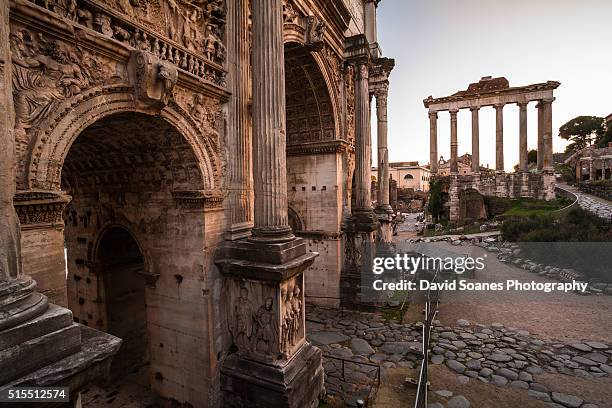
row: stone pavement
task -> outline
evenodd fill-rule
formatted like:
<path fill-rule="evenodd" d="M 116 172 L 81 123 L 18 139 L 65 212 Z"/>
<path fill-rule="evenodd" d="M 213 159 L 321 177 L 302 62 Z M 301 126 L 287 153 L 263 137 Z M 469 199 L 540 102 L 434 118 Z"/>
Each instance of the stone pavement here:
<path fill-rule="evenodd" d="M 578 204 L 584 209 L 597 215 L 602 218 L 609 220 L 612 220 L 612 202 L 598 197 L 581 192 L 578 188 L 565 184 L 557 184 L 557 187 L 570 192 L 576 195 L 578 199 Z"/>
<path fill-rule="evenodd" d="M 431 364 L 444 364 L 458 375 L 461 381 L 479 381 L 500 387 L 509 387 L 525 390 L 531 398 L 551 402 L 551 407 L 595 407 L 576 394 L 580 394 L 578 390 L 550 390 L 536 380 L 538 375 L 547 372 L 589 378 L 612 375 L 612 350 L 608 344 L 590 341 L 567 343 L 536 338 L 526 331 L 496 323 L 489 325 L 475 324 L 461 318 L 453 327 L 443 326 L 437 321 L 432 333 L 431 350 Z M 337 396 L 345 400 L 349 406 L 354 406 L 357 398 L 366 398 L 375 391 L 377 370 L 373 367 L 358 364 L 364 362 L 379 364 L 383 380 L 386 369 L 397 367 L 413 368 L 418 366 L 421 342 L 421 329 L 419 323 L 403 324 L 395 320 L 385 320 L 380 314 L 372 313 L 346 312 L 312 307 L 308 311 L 308 339 L 322 349 L 325 355 L 347 359 L 356 363 L 345 363 L 343 374 L 341 361 L 328 357 L 324 359 L 325 383 L 328 394 Z"/>

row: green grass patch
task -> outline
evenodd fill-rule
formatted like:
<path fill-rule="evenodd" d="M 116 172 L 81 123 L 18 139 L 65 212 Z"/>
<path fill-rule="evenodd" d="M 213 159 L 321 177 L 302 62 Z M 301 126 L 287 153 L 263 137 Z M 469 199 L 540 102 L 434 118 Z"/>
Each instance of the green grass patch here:
<path fill-rule="evenodd" d="M 522 198 L 518 199 L 507 199 L 507 209 L 501 213 L 501 216 L 506 217 L 519 217 L 542 216 L 558 210 L 565 207 L 571 203 L 571 201 L 565 198 L 560 198 L 549 201 L 529 198 Z"/>

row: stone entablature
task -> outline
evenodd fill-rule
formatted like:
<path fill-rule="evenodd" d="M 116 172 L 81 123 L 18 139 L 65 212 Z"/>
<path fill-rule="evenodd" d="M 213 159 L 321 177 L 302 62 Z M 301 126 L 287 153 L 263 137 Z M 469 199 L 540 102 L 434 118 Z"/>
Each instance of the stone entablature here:
<path fill-rule="evenodd" d="M 53 192 L 39 191 L 18 191 L 15 195 L 14 200 L 14 204 L 20 223 L 22 229 L 41 228 L 49 226 L 63 229 L 64 225 L 63 216 L 64 209 L 71 199 L 70 196 Z"/>
<path fill-rule="evenodd" d="M 493 106 L 497 104 L 503 104 L 524 103 L 532 101 L 537 101 L 553 97 L 553 90 L 557 88 L 561 84 L 556 81 L 548 81 L 544 83 L 540 83 L 519 87 L 506 87 L 498 89 L 488 89 L 484 88 L 480 90 L 468 91 L 462 91 L 450 96 L 437 98 L 430 96 L 423 101 L 425 106 L 431 112 L 436 112 L 455 109 L 461 109 L 475 107 Z M 489 77 L 485 77 L 479 82 L 488 81 L 495 81 Z"/>
<path fill-rule="evenodd" d="M 29 21 L 33 18 L 47 20 L 45 11 L 61 18 L 57 20 L 50 19 L 50 30 L 67 30 L 74 33 L 84 29 L 90 29 L 116 41 L 129 48 L 150 52 L 165 61 L 171 62 L 185 72 L 195 76 L 201 80 L 225 87 L 225 71 L 222 66 L 226 57 L 225 47 L 220 39 L 224 29 L 224 14 L 221 10 L 220 2 L 208 2 L 215 5 L 209 11 L 200 10 L 200 21 L 208 13 L 207 22 L 186 20 L 184 14 L 186 9 L 174 9 L 163 7 L 171 26 L 177 23 L 179 19 L 185 19 L 181 30 L 190 32 L 193 37 L 183 35 L 181 39 L 177 38 L 176 30 L 169 28 L 170 32 L 164 32 L 165 22 L 145 20 L 143 18 L 127 17 L 124 10 L 119 10 L 123 5 L 135 9 L 127 2 L 108 1 L 106 6 L 89 0 L 81 0 L 78 5 L 74 2 L 68 9 L 60 7 L 57 0 L 38 3 L 30 0 L 17 0 L 12 8 L 13 18 Z M 204 40 L 197 40 L 205 34 L 193 35 L 201 30 L 196 28 L 197 24 L 202 24 L 207 27 L 208 37 Z M 110 48 L 109 44 L 97 43 L 97 47 Z M 167 0 L 161 0 L 160 3 L 167 5 Z M 149 8 L 147 1 L 141 3 Z M 179 0 L 180 3 L 189 3 Z M 197 44 L 191 38 L 195 38 Z"/>

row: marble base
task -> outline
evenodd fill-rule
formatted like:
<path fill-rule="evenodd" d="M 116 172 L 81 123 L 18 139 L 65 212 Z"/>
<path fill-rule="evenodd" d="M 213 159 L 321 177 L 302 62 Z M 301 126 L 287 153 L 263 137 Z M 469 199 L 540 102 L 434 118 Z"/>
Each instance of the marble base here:
<path fill-rule="evenodd" d="M 324 371 L 322 365 L 322 355 L 321 350 L 306 342 L 297 353 L 288 361 L 281 365 L 266 364 L 241 357 L 238 353 L 232 354 L 225 359 L 221 368 L 221 386 L 223 403 L 223 407 L 234 408 L 250 407 L 255 408 L 316 408 L 319 404 L 319 398 L 324 395 Z"/>

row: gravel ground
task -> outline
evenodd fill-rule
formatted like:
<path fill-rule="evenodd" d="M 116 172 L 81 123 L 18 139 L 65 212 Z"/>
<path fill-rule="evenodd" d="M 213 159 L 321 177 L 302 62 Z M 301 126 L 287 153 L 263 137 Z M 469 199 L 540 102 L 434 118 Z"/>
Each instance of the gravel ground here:
<path fill-rule="evenodd" d="M 549 293 L 504 290 L 492 292 L 479 292 L 453 291 L 443 292 L 439 317 L 443 324 L 451 325 L 459 319 L 467 319 L 486 324 L 497 322 L 527 330 L 534 334 L 542 337 L 566 341 L 575 340 L 612 341 L 612 296 L 582 296 L 572 293 L 553 292 Z M 527 282 L 556 282 L 547 278 L 536 275 L 516 267 L 499 262 L 496 257 L 488 254 L 485 263 L 488 268 L 476 274 L 475 282 L 502 282 L 511 279 Z M 461 252 L 475 256 L 483 256 L 486 251 L 474 246 L 460 247 L 439 243 L 444 247 L 456 252 Z"/>

